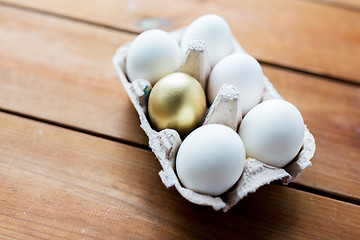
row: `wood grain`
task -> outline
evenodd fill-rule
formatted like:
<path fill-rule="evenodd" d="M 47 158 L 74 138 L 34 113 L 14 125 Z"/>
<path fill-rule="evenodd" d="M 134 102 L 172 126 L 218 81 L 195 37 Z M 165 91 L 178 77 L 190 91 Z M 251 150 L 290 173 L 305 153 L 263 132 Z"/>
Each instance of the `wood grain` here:
<path fill-rule="evenodd" d="M 360 10 L 360 1 L 356 0 L 308 0 L 311 1 L 318 2 L 324 4 L 326 4 L 338 7 L 342 7 L 356 11 Z"/>
<path fill-rule="evenodd" d="M 124 90 L 116 77 L 110 61 L 117 45 L 129 40 L 133 36 L 73 22 L 27 12 L 0 7 L 0 35 L 2 39 L 0 61 L 0 108 L 13 111 L 91 132 L 116 138 L 126 141 L 147 146 L 147 138 L 139 126 L 138 118 Z M 358 186 L 360 182 L 360 163 L 357 159 L 360 154 L 359 128 L 360 124 L 360 88 L 358 87 L 329 80 L 265 66 L 264 71 L 284 98 L 293 103 L 300 109 L 311 132 L 315 135 L 317 150 L 313 160 L 314 166 L 305 171 L 297 181 L 301 184 L 324 191 L 343 195 L 356 200 L 360 201 L 360 190 Z"/>
<path fill-rule="evenodd" d="M 360 60 L 360 12 L 309 1 L 297 1 L 279 0 L 267 1 L 263 0 L 249 1 L 217 1 L 213 0 L 199 1 L 166 1 L 162 0 L 150 1 L 141 0 L 137 1 L 128 0 L 122 1 L 79 0 L 75 2 L 70 0 L 59 1 L 55 0 L 35 0 L 31 1 L 19 0 L 0 0 L 0 2 L 13 4 L 83 20 L 137 32 L 150 28 L 161 28 L 169 30 L 186 25 L 199 16 L 208 13 L 215 13 L 224 17 L 229 23 L 235 36 L 247 51 L 258 59 L 280 65 L 349 80 L 360 83 L 360 69 L 358 64 Z"/>
<path fill-rule="evenodd" d="M 358 216 L 360 207 L 285 187 L 274 185 L 266 186 L 243 200 L 235 207 L 227 213 L 215 212 L 209 208 L 196 206 L 186 201 L 173 189 L 167 190 L 162 184 L 157 173 L 160 169 L 159 165 L 151 152 L 126 145 L 6 114 L 0 112 L 0 126 L 9 126 L 0 132 L 0 208 L 0 235 L 12 238 L 33 239 L 127 239 L 131 238 L 142 239 L 255 239 L 355 239 L 360 233 L 359 227 L 360 221 Z"/>
<path fill-rule="evenodd" d="M 142 130 L 138 127 L 128 129 L 132 124 L 139 125 L 139 120 L 124 89 L 115 74 L 111 59 L 117 48 L 124 43 L 133 39 L 132 35 L 108 30 L 70 21 L 62 20 L 49 16 L 43 16 L 35 13 L 27 12 L 0 7 L 0 80 L 0 104 L 1 108 L 20 112 L 29 115 L 70 126 L 120 138 L 147 145 L 147 140 Z"/>

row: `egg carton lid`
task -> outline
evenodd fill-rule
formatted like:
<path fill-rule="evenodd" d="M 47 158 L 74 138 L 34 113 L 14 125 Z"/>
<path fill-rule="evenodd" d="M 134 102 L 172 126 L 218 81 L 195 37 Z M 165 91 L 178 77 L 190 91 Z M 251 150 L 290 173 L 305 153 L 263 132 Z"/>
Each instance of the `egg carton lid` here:
<path fill-rule="evenodd" d="M 303 145 L 297 156 L 287 165 L 283 168 L 273 167 L 251 158 L 246 159 L 243 172 L 239 180 L 232 188 L 222 195 L 215 197 L 197 193 L 182 186 L 175 172 L 175 161 L 177 151 L 182 142 L 178 133 L 172 129 L 166 129 L 158 132 L 152 128 L 146 115 L 146 107 L 147 89 L 152 87 L 148 80 L 141 79 L 131 82 L 127 79 L 125 65 L 126 59 L 126 55 L 131 43 L 126 43 L 118 49 L 113 57 L 113 63 L 117 74 L 140 118 L 140 125 L 148 137 L 150 147 L 162 166 L 162 170 L 159 173 L 161 180 L 167 188 L 174 186 L 181 195 L 189 201 L 199 205 L 210 206 L 215 210 L 222 210 L 225 212 L 250 193 L 255 192 L 258 188 L 275 180 L 281 180 L 283 184 L 287 184 L 296 180 L 300 173 L 308 167 L 312 165 L 310 161 L 314 154 L 315 150 L 315 142 L 314 138 L 305 125 L 305 131 Z M 204 124 L 217 123 L 226 125 L 234 129 L 234 124 L 236 112 L 234 108 L 232 110 L 229 106 L 237 106 L 233 103 L 238 101 L 238 92 L 236 88 L 230 85 L 224 85 L 220 90 L 214 102 L 210 107 L 204 122 Z M 282 99 L 267 77 L 264 74 L 265 89 L 262 97 L 262 101 L 273 99 Z M 179 42 L 183 33 L 186 28 L 182 28 L 169 33 Z M 233 52 L 245 52 L 235 38 L 233 38 Z"/>

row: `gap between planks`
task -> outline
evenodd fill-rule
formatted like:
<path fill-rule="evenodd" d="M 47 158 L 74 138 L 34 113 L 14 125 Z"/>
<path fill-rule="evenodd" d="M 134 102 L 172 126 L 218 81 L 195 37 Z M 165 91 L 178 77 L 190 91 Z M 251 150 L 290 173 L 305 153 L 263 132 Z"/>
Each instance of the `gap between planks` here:
<path fill-rule="evenodd" d="M 27 114 L 6 109 L 0 107 L 0 112 L 5 113 L 23 118 L 32 120 L 46 124 L 51 125 L 70 130 L 86 134 L 92 136 L 105 139 L 116 142 L 128 145 L 142 149 L 149 150 L 151 150 L 149 146 L 138 143 L 131 141 L 119 138 L 109 135 L 98 132 L 93 131 L 75 126 L 70 125 L 59 122 L 54 121 L 38 117 Z"/>
<path fill-rule="evenodd" d="M 24 11 L 29 11 L 40 14 L 46 15 L 77 22 L 110 30 L 118 32 L 122 32 L 137 35 L 141 33 L 141 31 L 133 31 L 128 29 L 122 28 L 117 27 L 88 20 L 53 12 L 39 9 L 27 6 L 23 6 L 15 3 L 4 2 L 0 2 L 0 5 Z M 259 63 L 277 68 L 288 70 L 313 76 L 326 78 L 330 80 L 349 84 L 355 86 L 360 86 L 360 82 L 357 82 L 350 79 L 338 77 L 326 74 L 320 74 L 313 71 L 301 69 L 284 65 L 268 62 L 260 59 L 256 59 L 260 62 Z M 306 1 L 326 5 L 332 5 L 321 1 L 313 0 L 304 0 Z"/>
<path fill-rule="evenodd" d="M 0 112 L 26 119 L 32 120 L 43 124 L 50 125 L 69 130 L 85 134 L 94 137 L 105 139 L 110 141 L 127 145 L 149 151 L 152 150 L 147 146 L 133 142 L 107 135 L 72 126 L 44 119 L 25 114 L 20 113 L 13 111 L 0 108 Z M 355 198 L 342 194 L 334 192 L 328 192 L 299 184 L 295 182 L 290 184 L 286 186 L 282 185 L 278 180 L 270 184 L 275 184 L 280 186 L 287 187 L 312 194 L 321 196 L 326 198 L 340 201 L 345 202 L 351 204 L 360 206 L 360 201 Z"/>

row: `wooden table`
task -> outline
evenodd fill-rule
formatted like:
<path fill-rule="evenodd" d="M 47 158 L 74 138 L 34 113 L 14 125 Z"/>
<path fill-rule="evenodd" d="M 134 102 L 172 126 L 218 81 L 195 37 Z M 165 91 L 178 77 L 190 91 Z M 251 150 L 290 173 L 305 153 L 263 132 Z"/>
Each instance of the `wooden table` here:
<path fill-rule="evenodd" d="M 224 1 L 206 0 L 202 1 L 88 0 L 0 0 L 0 239 L 290 239 L 360 239 L 360 2 L 356 0 L 322 0 Z M 159 28 L 170 30 L 189 24 L 192 20 L 206 13 L 217 13 L 228 21 L 235 36 L 246 50 L 260 61 L 264 71 L 282 96 L 299 108 L 309 129 L 315 136 L 317 148 L 312 167 L 306 170 L 295 183 L 285 187 L 275 183 L 261 188 L 241 201 L 227 213 L 214 211 L 210 208 L 193 205 L 184 199 L 172 188 L 166 189 L 158 177 L 159 164 L 147 146 L 147 138 L 140 128 L 137 115 L 112 67 L 111 58 L 117 48 L 147 28 Z"/>

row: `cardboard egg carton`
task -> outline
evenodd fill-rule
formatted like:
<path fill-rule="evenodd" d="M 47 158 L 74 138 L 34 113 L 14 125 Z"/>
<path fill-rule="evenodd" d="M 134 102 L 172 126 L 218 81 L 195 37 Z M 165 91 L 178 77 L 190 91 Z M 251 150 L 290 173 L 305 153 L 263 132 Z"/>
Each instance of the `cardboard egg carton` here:
<path fill-rule="evenodd" d="M 159 173 L 162 181 L 166 187 L 175 187 L 182 196 L 193 203 L 201 205 L 210 206 L 215 210 L 220 210 L 227 211 L 249 193 L 255 192 L 258 188 L 275 180 L 281 180 L 283 184 L 295 181 L 301 172 L 311 165 L 310 159 L 313 157 L 315 150 L 315 140 L 305 125 L 305 130 L 303 146 L 297 156 L 287 165 L 283 168 L 273 167 L 251 158 L 246 159 L 243 172 L 239 180 L 232 188 L 222 195 L 215 197 L 197 193 L 182 186 L 175 172 L 175 162 L 177 151 L 182 142 L 178 133 L 172 129 L 166 129 L 159 132 L 152 128 L 147 117 L 146 102 L 151 85 L 147 80 L 141 79 L 131 82 L 127 79 L 125 66 L 126 56 L 128 50 L 131 43 L 127 43 L 118 49 L 113 58 L 113 63 L 118 76 L 137 112 L 141 122 L 140 126 L 149 138 L 149 145 L 159 161 L 163 169 Z M 225 84 L 220 90 L 213 103 L 208 110 L 203 124 L 219 123 L 231 127 L 236 131 L 241 121 L 238 116 L 241 115 L 241 109 L 238 110 L 239 92 L 235 87 Z M 201 41 L 193 41 L 186 55 L 185 60 L 180 70 L 193 76 L 198 79 L 204 90 L 210 71 L 210 67 L 207 58 L 207 52 L 205 44 Z M 262 99 L 264 101 L 271 99 L 282 99 L 266 76 L 264 76 L 265 87 Z M 180 29 L 170 33 L 179 43 L 184 29 Z M 233 39 L 233 52 L 245 52 L 235 39 Z"/>

